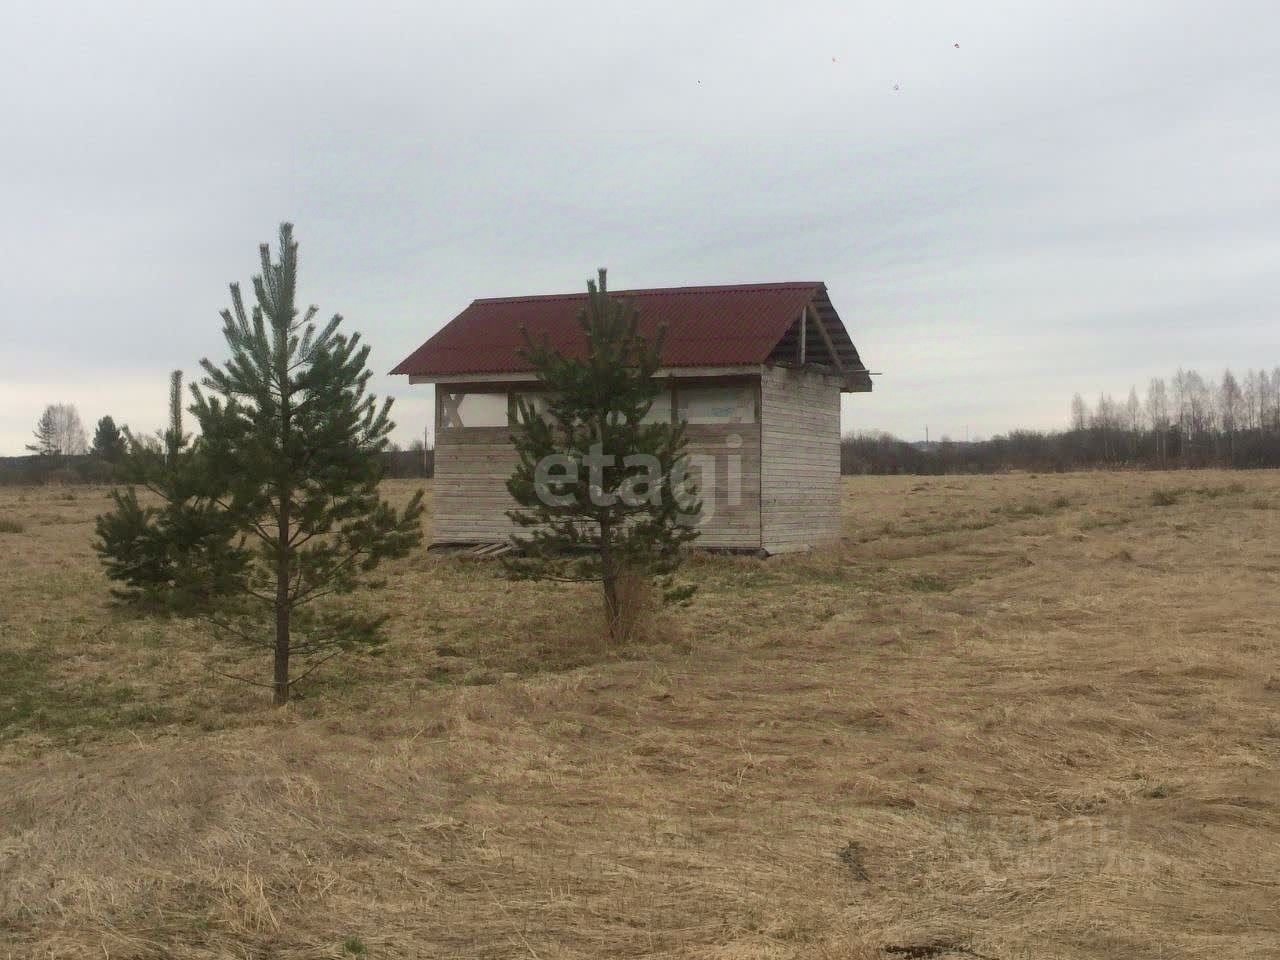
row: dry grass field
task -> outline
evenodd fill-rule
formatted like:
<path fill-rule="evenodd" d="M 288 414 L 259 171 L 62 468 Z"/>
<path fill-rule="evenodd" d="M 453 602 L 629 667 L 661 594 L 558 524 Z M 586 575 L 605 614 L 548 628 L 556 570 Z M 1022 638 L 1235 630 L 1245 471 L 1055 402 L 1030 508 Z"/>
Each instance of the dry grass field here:
<path fill-rule="evenodd" d="M 419 553 L 388 571 L 392 640 L 383 654 L 334 661 L 287 711 L 272 711 L 264 691 L 221 678 L 215 669 L 267 671 L 266 658 L 215 644 L 199 622 L 138 619 L 114 608 L 89 543 L 103 488 L 0 489 L 0 957 L 29 958 L 733 958 L 1277 958 L 1280 943 L 1280 472 L 847 479 L 841 546 L 815 555 L 766 560 L 697 556 L 688 570 L 701 591 L 688 611 L 659 618 L 646 638 L 612 651 L 596 642 L 596 595 L 572 586 L 505 582 L 495 565 Z"/>

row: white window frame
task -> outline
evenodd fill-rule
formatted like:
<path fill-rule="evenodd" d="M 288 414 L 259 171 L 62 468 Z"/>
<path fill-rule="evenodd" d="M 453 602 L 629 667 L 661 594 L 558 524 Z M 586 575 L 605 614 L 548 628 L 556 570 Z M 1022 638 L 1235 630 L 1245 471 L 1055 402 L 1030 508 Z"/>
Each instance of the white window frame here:
<path fill-rule="evenodd" d="M 677 416 L 690 425 L 705 425 L 710 426 L 757 423 L 759 418 L 756 385 L 750 382 L 726 383 L 679 384 L 676 391 Z M 700 411 L 696 410 L 693 419 L 689 415 L 689 399 L 708 401 L 708 395 L 721 394 L 720 398 Z"/>
<path fill-rule="evenodd" d="M 472 390 L 446 391 L 438 388 L 438 429 L 442 431 L 477 428 L 507 427 L 508 395 L 506 391 Z M 468 423 L 468 419 L 482 421 Z M 473 401 L 468 410 L 468 400 Z M 501 417 L 496 413 L 501 410 Z"/>

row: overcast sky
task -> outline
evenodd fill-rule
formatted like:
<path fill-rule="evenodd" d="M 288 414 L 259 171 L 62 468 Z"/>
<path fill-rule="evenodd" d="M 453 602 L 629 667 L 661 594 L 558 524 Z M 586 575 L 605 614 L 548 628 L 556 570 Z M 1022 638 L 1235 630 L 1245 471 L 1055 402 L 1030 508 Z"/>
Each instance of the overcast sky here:
<path fill-rule="evenodd" d="M 167 371 L 225 355 L 218 317 L 229 281 L 250 279 L 258 245 L 290 218 L 301 244 L 303 300 L 344 315 L 372 346 L 378 391 L 396 396 L 397 439 L 405 444 L 428 423 L 430 390 L 381 375 L 476 297 L 577 290 L 603 264 L 613 287 L 823 279 L 865 361 L 878 372 L 875 394 L 846 396 L 844 427 L 939 437 L 1065 425 L 1072 394 L 1120 393 L 1185 364 L 1210 373 L 1280 362 L 1280 9 L 1272 2 L 817 2 L 365 3 L 7 3 L 0 39 L 0 453 L 19 454 L 45 402 L 75 402 L 87 426 L 104 413 L 145 430 L 164 420 Z"/>

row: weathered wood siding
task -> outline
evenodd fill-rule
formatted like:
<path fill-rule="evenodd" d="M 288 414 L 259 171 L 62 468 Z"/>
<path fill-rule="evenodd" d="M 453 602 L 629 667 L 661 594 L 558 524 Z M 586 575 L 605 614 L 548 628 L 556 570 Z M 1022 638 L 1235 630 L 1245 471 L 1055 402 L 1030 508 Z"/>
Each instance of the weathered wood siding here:
<path fill-rule="evenodd" d="M 506 427 L 474 427 L 438 430 L 436 442 L 432 541 L 438 545 L 506 540 L 517 530 L 504 513 L 515 506 L 505 487 L 518 459 Z M 691 471 L 700 488 L 706 507 L 697 546 L 758 551 L 762 542 L 758 501 L 760 485 L 760 426 L 756 422 L 718 425 L 689 425 L 686 432 Z"/>
<path fill-rule="evenodd" d="M 433 542 L 438 544 L 492 542 L 506 540 L 516 528 L 504 513 L 515 506 L 505 487 L 518 461 L 507 427 L 477 427 L 441 430 L 437 434 L 435 456 Z"/>
<path fill-rule="evenodd" d="M 761 506 L 762 548 L 771 553 L 798 551 L 838 539 L 840 528 L 840 382 L 836 378 L 812 371 L 770 366 L 764 369 L 761 380 Z"/>
<path fill-rule="evenodd" d="M 758 498 L 760 479 L 760 425 L 756 423 L 687 425 L 686 432 L 690 472 L 699 486 L 699 493 L 704 505 L 699 537 L 694 544 L 699 547 L 757 551 L 762 543 Z"/>

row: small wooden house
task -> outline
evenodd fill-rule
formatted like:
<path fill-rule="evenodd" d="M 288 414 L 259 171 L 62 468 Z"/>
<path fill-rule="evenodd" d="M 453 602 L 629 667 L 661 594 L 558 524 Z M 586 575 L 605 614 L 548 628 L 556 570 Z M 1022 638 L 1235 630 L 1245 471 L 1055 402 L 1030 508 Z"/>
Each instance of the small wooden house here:
<path fill-rule="evenodd" d="M 661 323 L 667 329 L 659 375 L 666 383 L 649 416 L 687 420 L 688 451 L 704 504 L 699 546 L 765 554 L 801 550 L 838 537 L 840 517 L 840 394 L 871 391 L 870 376 L 821 282 L 783 283 L 637 290 L 611 293 L 639 309 L 641 331 L 651 335 Z M 393 370 L 416 384 L 435 384 L 435 478 L 433 546 L 507 541 L 514 529 L 505 512 L 514 506 L 505 485 L 517 461 L 509 433 L 517 396 L 539 392 L 537 377 L 518 352 L 523 343 L 521 326 L 569 355 L 582 352 L 585 342 L 577 321 L 586 293 L 476 300 Z"/>

